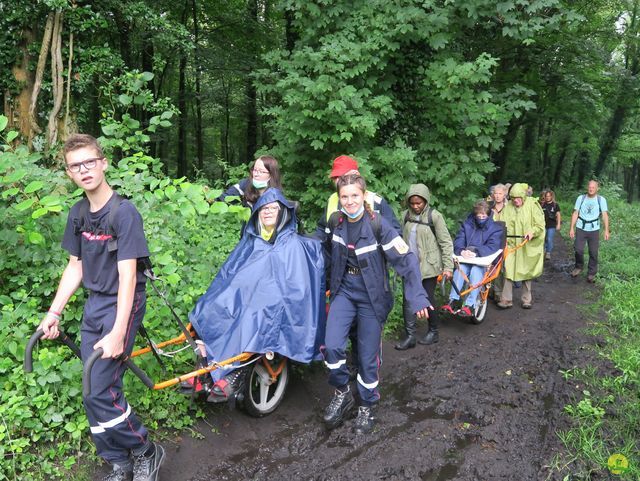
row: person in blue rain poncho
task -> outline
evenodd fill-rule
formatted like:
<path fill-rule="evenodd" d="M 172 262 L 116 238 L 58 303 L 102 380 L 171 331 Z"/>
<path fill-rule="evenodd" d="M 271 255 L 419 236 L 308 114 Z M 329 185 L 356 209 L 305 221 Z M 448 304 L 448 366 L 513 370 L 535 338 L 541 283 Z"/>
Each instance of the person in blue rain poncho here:
<path fill-rule="evenodd" d="M 188 317 L 205 347 L 208 362 L 218 362 L 244 352 L 264 353 L 271 351 L 298 362 L 307 363 L 319 356 L 319 348 L 324 336 L 325 312 L 325 293 L 324 262 L 320 241 L 297 235 L 294 203 L 287 200 L 279 189 L 269 188 L 257 200 L 242 238 L 218 272 L 205 294 L 199 299 Z M 237 369 L 221 379 L 225 372 L 218 370 L 211 372 L 215 383 L 210 398 L 217 396 L 223 400 L 232 394 L 241 369 Z"/>

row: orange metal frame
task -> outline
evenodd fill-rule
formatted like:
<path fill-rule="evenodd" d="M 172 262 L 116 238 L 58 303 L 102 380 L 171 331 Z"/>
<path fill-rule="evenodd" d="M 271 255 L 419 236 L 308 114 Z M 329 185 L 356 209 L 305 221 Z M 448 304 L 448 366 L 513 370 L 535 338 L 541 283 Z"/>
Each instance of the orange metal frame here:
<path fill-rule="evenodd" d="M 467 289 L 460 293 L 461 298 L 465 296 L 475 289 L 485 285 L 488 287 L 480 293 L 482 301 L 484 302 L 488 299 L 490 283 L 499 276 L 504 262 L 507 257 L 522 247 L 527 243 L 527 239 L 513 247 L 508 247 L 508 239 L 505 243 L 503 251 L 500 256 L 500 260 L 495 264 L 492 265 L 486 270 L 482 280 L 478 283 L 474 285 L 471 285 L 467 276 L 461 271 L 462 276 L 468 285 Z M 440 274 L 437 279 L 438 283 L 442 281 L 443 276 Z M 458 260 L 454 262 L 459 266 Z"/>
<path fill-rule="evenodd" d="M 198 376 L 209 373 L 217 369 L 231 364 L 235 362 L 245 362 L 253 357 L 255 353 L 244 352 L 238 355 L 210 365 L 204 368 L 198 369 L 177 377 L 168 380 L 155 383 L 152 389 L 157 390 L 163 389 Z M 188 341 L 184 333 L 172 339 L 156 344 L 157 348 L 162 348 L 166 346 L 182 344 Z M 267 369 L 273 380 L 277 379 L 284 366 L 284 360 L 276 371 L 273 371 L 266 359 L 263 359 Z M 130 356 L 131 359 L 151 352 L 152 348 L 148 346 L 134 351 Z M 190 323 L 186 326 L 193 338 L 194 332 Z"/>

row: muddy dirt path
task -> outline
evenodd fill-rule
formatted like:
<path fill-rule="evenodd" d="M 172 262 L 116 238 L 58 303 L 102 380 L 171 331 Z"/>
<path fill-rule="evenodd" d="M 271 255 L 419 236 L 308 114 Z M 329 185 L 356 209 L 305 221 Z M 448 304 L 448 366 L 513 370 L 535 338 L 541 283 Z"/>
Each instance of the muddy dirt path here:
<path fill-rule="evenodd" d="M 439 344 L 432 346 L 421 346 L 405 352 L 394 351 L 392 341 L 385 342 L 377 429 L 369 435 L 356 436 L 351 432 L 352 421 L 329 433 L 321 424 L 321 414 L 331 395 L 322 366 L 295 372 L 285 400 L 274 414 L 262 419 L 253 419 L 242 413 L 217 406 L 207 407 L 208 418 L 196 428 L 203 438 L 195 439 L 189 435 L 165 441 L 168 457 L 161 473 L 162 481 L 201 480 L 422 480 L 428 481 L 461 480 L 543 480 L 549 477 L 548 463 L 562 448 L 554 432 L 563 427 L 562 408 L 578 387 L 564 381 L 559 371 L 582 363 L 589 352 L 583 348 L 590 340 L 580 331 L 587 323 L 576 308 L 594 288 L 583 279 L 570 279 L 571 259 L 566 246 L 558 239 L 554 259 L 546 264 L 544 275 L 533 284 L 534 309 L 524 310 L 519 305 L 519 289 L 514 290 L 514 307 L 503 312 L 490 304 L 485 322 L 478 326 L 452 320 L 442 322 Z"/>

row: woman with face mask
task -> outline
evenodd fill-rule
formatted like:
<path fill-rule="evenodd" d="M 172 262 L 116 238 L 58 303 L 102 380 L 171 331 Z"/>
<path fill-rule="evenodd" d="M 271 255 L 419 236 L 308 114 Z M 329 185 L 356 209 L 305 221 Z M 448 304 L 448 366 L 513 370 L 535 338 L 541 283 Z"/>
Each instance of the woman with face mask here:
<path fill-rule="evenodd" d="M 349 385 L 350 376 L 346 361 L 346 349 L 352 323 L 357 327 L 358 359 L 358 372 L 356 382 L 360 403 L 354 431 L 359 434 L 370 432 L 374 426 L 374 408 L 379 401 L 378 374 L 381 361 L 381 337 L 384 324 L 393 304 L 393 292 L 390 288 L 386 263 L 390 263 L 405 281 L 405 293 L 413 312 L 419 317 L 428 318 L 430 303 L 422 286 L 418 260 L 402 238 L 386 219 L 373 211 L 365 201 L 366 183 L 359 174 L 342 176 L 338 179 L 337 188 L 341 210 L 332 214 L 326 226 L 329 230 L 325 243 L 325 261 L 330 267 L 330 304 L 323 352 L 326 366 L 329 370 L 329 383 L 336 391 L 322 418 L 329 429 L 340 425 L 354 407 L 355 401 Z"/>
<path fill-rule="evenodd" d="M 486 200 L 480 200 L 474 204 L 474 210 L 463 223 L 453 243 L 455 255 L 468 259 L 490 256 L 502 248 L 502 240 L 503 228 L 490 217 L 491 209 Z M 484 276 L 485 268 L 481 266 L 461 262 L 453 277 L 453 282 L 457 289 L 452 288 L 450 294 L 448 303 L 441 307 L 441 310 L 450 314 L 456 314 L 461 317 L 473 317 L 473 309 L 479 293 L 478 289 L 472 290 L 466 298 L 463 306 L 459 306 L 460 300 L 459 292 L 461 292 L 464 282 L 463 271 L 472 285 L 478 284 Z"/>
<path fill-rule="evenodd" d="M 231 196 L 240 196 L 243 206 L 252 207 L 263 192 L 268 188 L 275 188 L 282 190 L 280 170 L 277 160 L 273 157 L 268 155 L 264 155 L 257 158 L 253 164 L 249 167 L 249 176 L 238 183 L 230 187 L 215 200 L 221 201 Z"/>

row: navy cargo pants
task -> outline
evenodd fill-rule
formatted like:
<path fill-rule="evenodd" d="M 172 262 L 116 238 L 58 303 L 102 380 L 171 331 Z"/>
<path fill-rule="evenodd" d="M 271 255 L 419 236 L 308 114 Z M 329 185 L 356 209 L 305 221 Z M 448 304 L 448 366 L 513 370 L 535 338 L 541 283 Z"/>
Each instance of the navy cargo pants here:
<path fill-rule="evenodd" d="M 110 463 L 122 464 L 128 462 L 130 451 L 139 452 L 147 445 L 147 430 L 133 412 L 122 391 L 123 377 L 126 367 L 120 359 L 99 359 L 93 366 L 91 373 L 91 394 L 83 400 L 93 439 L 97 449 L 97 454 Z M 83 319 L 81 330 L 81 350 L 83 363 L 93 352 L 93 346 L 113 329 L 116 316 L 117 296 L 94 293 L 90 294 L 84 308 Z M 133 348 L 135 335 L 143 319 L 146 308 L 146 292 L 136 292 L 124 342 L 124 355 L 129 356 Z"/>
<path fill-rule="evenodd" d="M 380 397 L 378 389 L 379 377 L 379 369 L 382 361 L 381 356 L 381 337 L 383 325 L 377 319 L 367 292 L 362 276 L 346 273 L 337 294 L 331 303 L 327 321 L 324 350 L 325 364 L 330 369 L 329 384 L 337 388 L 343 388 L 349 384 L 349 373 L 346 363 L 346 349 L 351 325 L 355 320 L 357 331 L 357 344 L 358 366 L 357 385 L 362 404 L 368 406 L 376 404 Z"/>

